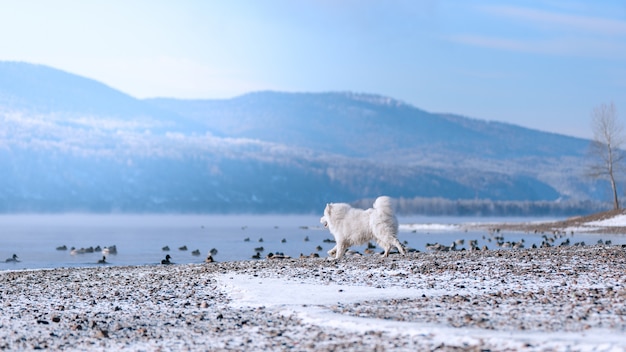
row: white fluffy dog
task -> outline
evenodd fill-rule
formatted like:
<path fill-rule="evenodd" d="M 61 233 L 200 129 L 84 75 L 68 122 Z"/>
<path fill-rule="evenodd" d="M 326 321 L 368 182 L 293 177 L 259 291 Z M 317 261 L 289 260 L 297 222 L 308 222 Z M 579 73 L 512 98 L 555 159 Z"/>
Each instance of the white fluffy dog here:
<path fill-rule="evenodd" d="M 329 256 L 333 256 L 337 259 L 341 258 L 346 250 L 351 246 L 364 244 L 370 241 L 376 241 L 384 250 L 383 256 L 387 257 L 391 249 L 395 246 L 401 254 L 405 254 L 404 248 L 402 247 L 397 238 L 398 228 L 398 223 L 393 211 L 390 198 L 386 196 L 381 196 L 376 199 L 372 208 L 365 210 L 354 208 L 346 203 L 331 203 L 327 204 L 320 222 L 329 229 L 336 242 L 336 246 L 328 251 Z"/>

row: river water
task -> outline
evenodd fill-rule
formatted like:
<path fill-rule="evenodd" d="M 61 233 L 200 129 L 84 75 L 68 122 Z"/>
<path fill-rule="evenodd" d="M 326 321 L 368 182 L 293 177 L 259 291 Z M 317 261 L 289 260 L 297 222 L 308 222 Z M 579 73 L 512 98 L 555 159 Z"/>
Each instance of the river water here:
<path fill-rule="evenodd" d="M 38 269 L 43 268 L 96 266 L 103 253 L 96 251 L 92 253 L 73 254 L 70 248 L 109 247 L 115 245 L 118 254 L 107 254 L 105 265 L 160 265 L 160 261 L 169 253 L 174 263 L 202 263 L 211 249 L 216 249 L 218 253 L 212 257 L 217 261 L 251 260 L 262 246 L 261 256 L 278 252 L 294 257 L 316 253 L 323 257 L 334 244 L 323 240 L 332 239 L 332 235 L 319 224 L 319 215 L 113 215 L 66 214 L 62 215 L 0 215 L 0 270 Z M 417 217 L 398 217 L 401 224 L 399 239 L 410 247 L 425 252 L 425 244 L 437 242 L 447 245 L 458 239 L 465 239 L 465 245 L 457 248 L 468 248 L 468 240 L 478 240 L 480 246 L 486 245 L 491 249 L 497 249 L 495 242 L 486 231 L 466 231 L 451 225 L 456 224 L 484 222 L 511 222 L 548 220 L 543 219 Z M 600 239 L 604 241 L 609 240 L 614 244 L 626 244 L 626 236 L 618 235 L 574 234 L 569 236 L 571 243 L 583 241 L 587 244 L 594 244 Z M 542 242 L 540 234 L 500 233 L 507 241 L 516 242 L 523 239 L 526 247 Z M 5 262 L 5 258 L 10 258 L 13 254 L 17 254 L 19 262 Z M 366 246 L 352 248 L 363 253 Z M 192 255 L 193 250 L 200 250 L 200 255 Z M 556 245 L 568 238 L 556 239 Z M 56 250 L 61 246 L 66 246 L 68 250 Z M 163 246 L 169 246 L 169 251 L 162 250 Z M 179 250 L 184 245 L 188 250 Z"/>

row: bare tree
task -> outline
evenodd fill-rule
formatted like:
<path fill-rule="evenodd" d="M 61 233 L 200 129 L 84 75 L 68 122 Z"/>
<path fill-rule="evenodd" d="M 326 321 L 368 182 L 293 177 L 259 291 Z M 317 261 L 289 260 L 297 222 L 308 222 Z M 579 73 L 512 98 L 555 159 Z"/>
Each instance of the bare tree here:
<path fill-rule="evenodd" d="M 620 209 L 616 179 L 616 173 L 621 169 L 626 155 L 621 149 L 626 141 L 623 134 L 624 129 L 622 124 L 619 122 L 614 104 L 612 102 L 609 104 L 603 104 L 593 109 L 592 116 L 592 120 L 593 140 L 590 147 L 590 154 L 594 158 L 589 170 L 589 176 L 598 179 L 607 179 L 611 185 L 614 209 Z"/>

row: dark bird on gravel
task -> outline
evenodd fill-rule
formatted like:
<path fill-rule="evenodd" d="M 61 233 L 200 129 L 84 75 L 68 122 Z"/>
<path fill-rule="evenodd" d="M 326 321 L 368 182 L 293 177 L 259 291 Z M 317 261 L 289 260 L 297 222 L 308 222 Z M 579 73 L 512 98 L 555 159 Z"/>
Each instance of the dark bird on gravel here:
<path fill-rule="evenodd" d="M 8 263 L 11 262 L 19 262 L 18 257 L 16 254 L 13 254 L 11 258 L 8 258 L 4 261 Z"/>
<path fill-rule="evenodd" d="M 171 256 L 169 255 L 170 254 L 166 255 L 165 260 L 164 258 L 161 262 L 161 264 L 172 264 L 171 260 L 170 262 Z"/>

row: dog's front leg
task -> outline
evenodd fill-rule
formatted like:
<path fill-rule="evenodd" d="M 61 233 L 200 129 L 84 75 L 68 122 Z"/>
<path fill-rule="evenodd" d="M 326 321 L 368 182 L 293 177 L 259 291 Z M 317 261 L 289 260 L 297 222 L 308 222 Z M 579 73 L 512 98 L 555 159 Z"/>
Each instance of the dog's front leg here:
<path fill-rule="evenodd" d="M 345 243 L 341 242 L 337 242 L 336 248 L 335 259 L 340 259 L 344 254 L 348 248 Z"/>
<path fill-rule="evenodd" d="M 327 253 L 329 256 L 330 257 L 334 257 L 336 255 L 337 251 L 337 245 L 335 245 L 332 249 L 327 252 Z"/>

